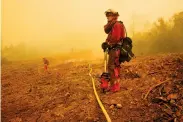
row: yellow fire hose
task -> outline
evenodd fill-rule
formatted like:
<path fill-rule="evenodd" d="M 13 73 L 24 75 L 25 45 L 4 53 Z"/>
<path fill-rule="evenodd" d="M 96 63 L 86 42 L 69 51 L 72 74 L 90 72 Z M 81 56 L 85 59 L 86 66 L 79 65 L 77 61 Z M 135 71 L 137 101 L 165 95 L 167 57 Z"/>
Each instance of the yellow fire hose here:
<path fill-rule="evenodd" d="M 90 70 L 89 75 L 91 78 L 93 86 L 94 93 L 96 97 L 97 101 L 99 105 L 102 110 L 102 111 L 106 118 L 107 122 L 111 122 L 111 120 L 109 116 L 102 103 L 98 95 L 96 90 L 95 83 L 94 79 L 91 74 L 92 70 L 91 66 L 90 65 L 89 63 L 89 68 Z M 104 63 L 105 67 L 105 72 L 106 70 L 106 65 L 107 61 L 106 59 Z M 104 53 L 106 54 L 108 53 Z M 108 55 L 104 55 L 106 56 Z M 106 58 L 108 57 L 104 57 Z"/>

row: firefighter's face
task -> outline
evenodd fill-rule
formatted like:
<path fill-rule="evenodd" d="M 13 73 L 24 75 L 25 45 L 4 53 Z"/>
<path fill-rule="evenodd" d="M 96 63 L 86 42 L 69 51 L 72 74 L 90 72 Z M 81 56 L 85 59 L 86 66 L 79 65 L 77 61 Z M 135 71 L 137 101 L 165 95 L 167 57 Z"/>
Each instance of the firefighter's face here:
<path fill-rule="evenodd" d="M 111 13 L 107 13 L 106 16 L 108 21 L 112 21 L 114 18 L 114 17 Z"/>
<path fill-rule="evenodd" d="M 107 16 L 107 20 L 110 21 L 114 20 L 113 19 L 113 16 L 111 15 L 109 16 Z"/>

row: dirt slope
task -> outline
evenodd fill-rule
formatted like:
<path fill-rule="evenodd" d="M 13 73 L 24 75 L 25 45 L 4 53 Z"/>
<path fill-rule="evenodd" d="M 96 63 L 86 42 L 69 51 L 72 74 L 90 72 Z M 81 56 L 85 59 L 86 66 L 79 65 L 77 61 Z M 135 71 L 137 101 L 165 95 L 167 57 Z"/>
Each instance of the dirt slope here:
<path fill-rule="evenodd" d="M 50 74 L 45 74 L 35 62 L 17 62 L 6 65 L 2 65 L 2 113 L 1 117 L 3 122 L 11 121 L 12 122 L 49 122 L 74 121 L 95 121 L 106 122 L 105 118 L 98 105 L 93 92 L 91 79 L 88 75 L 89 70 L 88 67 L 88 62 L 80 62 L 61 64 L 50 68 Z M 99 77 L 103 70 L 103 66 L 102 62 L 92 62 L 93 72 L 93 77 L 95 78 L 97 90 L 102 101 L 113 122 L 134 122 L 157 121 L 161 121 L 157 119 L 161 114 L 156 111 L 157 109 L 147 100 L 143 99 L 150 88 L 155 85 L 166 80 L 174 81 L 175 80 L 183 80 L 183 54 L 161 54 L 163 55 L 136 57 L 130 63 L 121 64 L 121 91 L 114 93 L 109 92 L 105 94 L 101 93 L 99 87 Z M 121 104 L 122 108 L 121 109 L 109 107 L 113 104 Z M 182 112 L 181 115 L 177 117 L 177 121 L 183 121 Z M 182 106 L 183 104 L 183 100 L 179 99 Z M 178 96 L 182 98 L 183 96 Z"/>

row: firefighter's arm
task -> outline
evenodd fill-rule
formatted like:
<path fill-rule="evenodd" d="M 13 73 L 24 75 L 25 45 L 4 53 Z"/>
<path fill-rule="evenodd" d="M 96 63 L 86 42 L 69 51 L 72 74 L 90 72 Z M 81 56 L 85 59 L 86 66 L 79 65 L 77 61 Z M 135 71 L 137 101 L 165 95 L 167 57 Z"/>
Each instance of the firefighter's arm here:
<path fill-rule="evenodd" d="M 108 23 L 104 26 L 104 30 L 107 35 L 110 31 L 111 29 L 110 23 Z"/>
<path fill-rule="evenodd" d="M 104 26 L 104 30 L 106 34 L 110 34 L 109 33 L 112 29 L 113 25 L 117 22 L 115 21 L 111 21 L 109 22 Z"/>

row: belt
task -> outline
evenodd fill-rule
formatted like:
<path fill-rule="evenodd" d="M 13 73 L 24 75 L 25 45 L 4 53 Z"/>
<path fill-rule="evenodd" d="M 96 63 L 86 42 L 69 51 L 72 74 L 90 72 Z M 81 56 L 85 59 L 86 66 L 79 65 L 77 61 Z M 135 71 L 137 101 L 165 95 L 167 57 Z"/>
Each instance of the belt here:
<path fill-rule="evenodd" d="M 117 44 L 119 43 L 113 45 L 109 45 L 109 50 L 113 49 L 114 50 L 120 49 L 121 48 L 121 44 Z"/>

